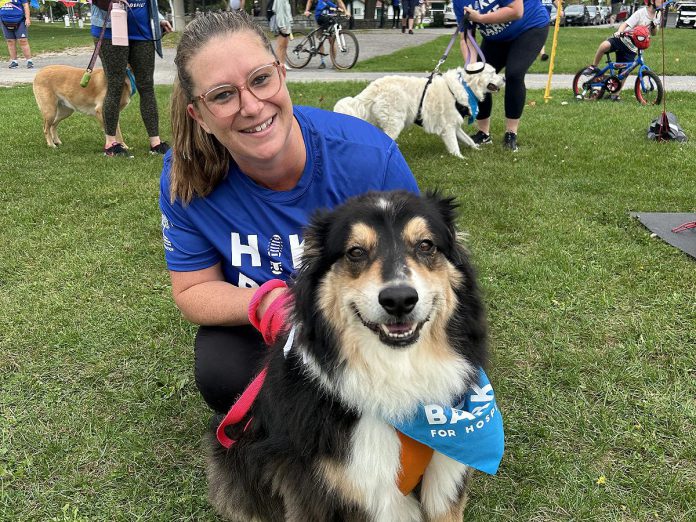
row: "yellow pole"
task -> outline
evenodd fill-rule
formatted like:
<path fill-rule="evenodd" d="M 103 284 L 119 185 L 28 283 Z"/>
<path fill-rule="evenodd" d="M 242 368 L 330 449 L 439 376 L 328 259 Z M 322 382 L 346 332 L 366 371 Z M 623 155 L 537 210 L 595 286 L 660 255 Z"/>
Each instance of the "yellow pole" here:
<path fill-rule="evenodd" d="M 562 0 L 557 0 L 556 4 L 557 8 L 557 16 L 555 21 L 551 52 L 549 62 L 549 69 L 547 82 L 544 97 L 545 104 L 552 98 L 550 94 L 551 88 L 551 84 L 553 73 L 554 63 L 557 45 L 558 33 L 560 27 L 560 23 L 562 11 Z"/>

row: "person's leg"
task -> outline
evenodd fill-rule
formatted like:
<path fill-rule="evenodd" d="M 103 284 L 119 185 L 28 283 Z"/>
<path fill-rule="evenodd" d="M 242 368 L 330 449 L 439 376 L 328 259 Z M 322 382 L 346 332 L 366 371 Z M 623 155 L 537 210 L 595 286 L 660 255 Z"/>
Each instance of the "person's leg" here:
<path fill-rule="evenodd" d="M 484 39 L 481 45 L 481 50 L 486 59 L 487 63 L 493 66 L 499 74 L 506 63 L 509 46 L 508 42 L 489 41 Z M 490 117 L 492 110 L 492 98 L 490 93 L 487 93 L 484 98 L 479 104 L 479 111 L 477 117 L 476 126 L 478 130 L 488 136 L 490 136 Z"/>
<path fill-rule="evenodd" d="M 533 63 L 545 41 L 548 33 L 548 26 L 531 29 L 523 33 L 515 40 L 510 45 L 505 67 L 505 102 L 506 132 L 516 134 L 524 107 L 526 99 L 526 88 L 524 80 L 527 72 Z"/>
<path fill-rule="evenodd" d="M 11 62 L 16 62 L 17 60 L 17 40 L 15 39 L 7 39 L 7 45 L 10 58 Z"/>
<path fill-rule="evenodd" d="M 113 46 L 110 40 L 104 39 L 101 46 L 99 55 L 103 66 L 107 83 L 107 90 L 103 105 L 103 115 L 105 134 L 105 149 L 109 148 L 112 144 L 116 142 L 116 131 L 118 126 L 120 113 L 120 101 L 126 74 L 126 68 L 128 64 L 129 47 L 119 46 Z"/>
<path fill-rule="evenodd" d="M 244 390 L 260 369 L 268 349 L 265 345 L 260 334 L 252 326 L 222 327 L 200 326 L 195 341 L 195 382 L 205 402 L 217 413 L 226 413 L 237 398 Z"/>
<path fill-rule="evenodd" d="M 611 50 L 611 45 L 609 40 L 605 40 L 599 45 L 592 63 L 593 66 L 596 67 L 598 66 L 602 58 L 605 54 Z"/>
<path fill-rule="evenodd" d="M 280 32 L 276 38 L 276 54 L 278 59 L 281 64 L 285 64 L 287 55 L 287 49 L 289 41 L 289 35 L 285 35 Z"/>
<path fill-rule="evenodd" d="M 31 62 L 32 60 L 31 52 L 29 43 L 28 38 L 20 38 L 19 40 L 19 44 L 21 48 L 24 58 L 28 61 L 26 62 Z"/>
<path fill-rule="evenodd" d="M 154 87 L 155 48 L 151 41 L 131 41 L 129 43 L 129 56 L 128 61 L 134 76 L 140 100 L 140 113 L 149 137 L 150 149 L 156 148 L 161 142 L 159 134 L 159 123 L 157 103 Z"/>

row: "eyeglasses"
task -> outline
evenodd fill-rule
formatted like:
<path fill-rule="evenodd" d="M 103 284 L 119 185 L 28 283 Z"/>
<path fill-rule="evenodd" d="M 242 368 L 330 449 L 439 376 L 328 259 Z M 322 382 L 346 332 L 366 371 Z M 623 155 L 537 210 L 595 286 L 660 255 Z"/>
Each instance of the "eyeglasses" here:
<path fill-rule="evenodd" d="M 196 97 L 195 100 L 200 99 L 206 107 L 215 117 L 222 118 L 232 116 L 240 110 L 241 104 L 241 91 L 245 89 L 259 100 L 266 100 L 278 93 L 282 84 L 280 70 L 280 63 L 277 61 L 270 64 L 264 65 L 252 71 L 247 78 L 244 85 L 238 86 L 227 84 L 217 86 Z"/>

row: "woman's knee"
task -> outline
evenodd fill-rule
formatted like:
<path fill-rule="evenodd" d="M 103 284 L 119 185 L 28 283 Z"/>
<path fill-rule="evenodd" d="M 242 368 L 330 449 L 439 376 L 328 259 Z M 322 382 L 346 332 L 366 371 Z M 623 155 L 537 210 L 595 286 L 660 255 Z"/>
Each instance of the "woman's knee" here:
<path fill-rule="evenodd" d="M 211 408 L 220 413 L 226 412 L 231 406 L 236 398 L 245 388 L 259 370 L 266 350 L 260 335 L 251 326 L 229 327 L 211 327 L 201 326 L 198 331 L 195 342 L 195 382 L 202 396 Z"/>

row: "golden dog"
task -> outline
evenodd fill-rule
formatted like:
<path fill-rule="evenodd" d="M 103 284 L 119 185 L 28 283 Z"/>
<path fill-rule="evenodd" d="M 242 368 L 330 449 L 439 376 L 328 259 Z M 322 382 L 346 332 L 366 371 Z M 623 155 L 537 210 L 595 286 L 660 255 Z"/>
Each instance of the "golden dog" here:
<path fill-rule="evenodd" d="M 37 72 L 33 84 L 33 90 L 37 104 L 43 116 L 43 129 L 46 140 L 49 147 L 55 147 L 62 144 L 57 133 L 57 125 L 75 111 L 94 116 L 104 130 L 102 108 L 107 88 L 105 74 L 103 69 L 95 69 L 92 73 L 90 83 L 84 89 L 80 84 L 84 70 L 76 67 L 61 65 L 51 65 L 43 68 Z M 119 107 L 119 111 L 123 110 L 129 103 L 131 95 L 131 84 L 126 76 L 123 86 Z M 116 130 L 116 140 L 125 146 L 119 125 Z"/>

